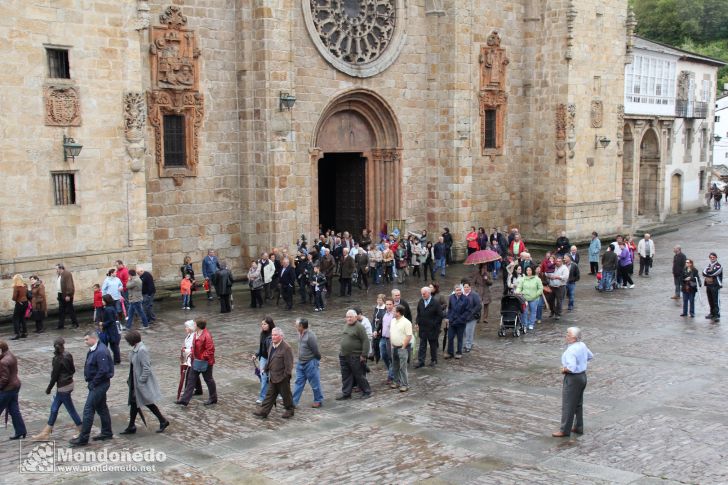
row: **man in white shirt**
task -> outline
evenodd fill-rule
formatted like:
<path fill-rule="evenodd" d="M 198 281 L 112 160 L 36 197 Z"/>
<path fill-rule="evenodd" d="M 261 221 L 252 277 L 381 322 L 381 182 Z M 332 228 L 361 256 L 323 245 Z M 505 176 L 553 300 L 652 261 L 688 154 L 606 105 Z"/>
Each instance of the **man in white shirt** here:
<path fill-rule="evenodd" d="M 571 432 L 583 435 L 583 396 L 587 381 L 586 373 L 588 362 L 593 359 L 593 354 L 581 340 L 581 330 L 577 327 L 571 327 L 567 330 L 566 339 L 568 346 L 561 359 L 562 365 L 561 372 L 564 376 L 563 381 L 561 426 L 559 431 L 552 433 L 552 437 L 568 437 Z"/>
<path fill-rule="evenodd" d="M 643 275 L 649 276 L 649 271 L 651 267 L 655 253 L 655 246 L 650 234 L 649 233 L 645 233 L 642 240 L 638 244 L 637 251 L 640 257 L 639 277 Z"/>

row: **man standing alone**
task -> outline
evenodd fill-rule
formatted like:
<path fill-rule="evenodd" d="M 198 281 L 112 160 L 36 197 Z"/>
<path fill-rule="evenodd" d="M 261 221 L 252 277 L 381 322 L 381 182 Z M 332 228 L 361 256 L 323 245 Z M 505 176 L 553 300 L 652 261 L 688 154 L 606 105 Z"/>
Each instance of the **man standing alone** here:
<path fill-rule="evenodd" d="M 299 352 L 298 361 L 296 365 L 296 380 L 294 385 L 293 398 L 293 403 L 297 407 L 307 381 L 309 382 L 313 393 L 313 403 L 311 407 L 316 408 L 321 407 L 324 397 L 321 389 L 319 365 L 321 357 L 316 336 L 309 328 L 308 320 L 304 318 L 297 318 L 296 323 L 297 329 L 299 333 Z"/>
<path fill-rule="evenodd" d="M 653 259 L 655 254 L 655 246 L 650 234 L 649 233 L 645 233 L 642 240 L 638 244 L 637 251 L 640 257 L 639 276 L 646 275 L 644 276 L 649 276 L 649 271 L 652 266 Z"/>
<path fill-rule="evenodd" d="M 577 327 L 571 327 L 567 330 L 566 339 L 568 346 L 561 359 L 562 364 L 561 373 L 564 374 L 562 393 L 562 409 L 561 426 L 559 431 L 552 433 L 552 437 L 567 437 L 572 432 L 583 435 L 583 396 L 587 381 L 586 373 L 588 362 L 593 359 L 593 354 L 581 340 L 581 330 Z"/>
<path fill-rule="evenodd" d="M 268 359 L 264 371 L 269 375 L 269 382 L 266 395 L 260 409 L 252 414 L 261 418 L 266 418 L 274 405 L 279 394 L 283 397 L 283 404 L 286 411 L 282 415 L 283 418 L 290 418 L 294 416 L 294 407 L 290 385 L 294 359 L 292 349 L 284 340 L 284 334 L 280 327 L 274 327 L 271 335 L 272 343 L 268 353 Z"/>
<path fill-rule="evenodd" d="M 371 395 L 371 388 L 364 374 L 365 363 L 369 352 L 369 339 L 363 326 L 357 320 L 357 312 L 349 309 L 346 313 L 346 324 L 343 331 L 341 344 L 339 354 L 339 360 L 342 378 L 342 394 L 336 397 L 336 400 L 341 400 L 350 399 L 354 383 L 362 392 L 361 399 L 368 399 Z"/>

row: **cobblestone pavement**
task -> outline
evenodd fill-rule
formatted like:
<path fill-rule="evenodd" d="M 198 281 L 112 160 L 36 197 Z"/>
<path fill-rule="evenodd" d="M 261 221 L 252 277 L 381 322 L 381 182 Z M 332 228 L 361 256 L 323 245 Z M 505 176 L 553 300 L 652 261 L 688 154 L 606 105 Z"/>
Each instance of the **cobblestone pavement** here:
<path fill-rule="evenodd" d="M 709 250 L 716 250 L 727 264 L 728 216 L 714 214 L 681 227 L 681 231 L 656 238 L 658 255 L 650 278 L 636 278 L 636 288 L 607 295 L 594 292 L 592 278 L 584 273 L 577 289 L 576 309 L 560 321 L 545 321 L 533 335 L 497 338 L 498 300 L 491 307 L 489 324 L 478 326 L 476 348 L 459 361 L 442 361 L 436 369 L 410 370 L 411 390 L 404 394 L 387 388 L 382 364 L 373 365 L 370 377 L 374 393 L 370 400 L 334 401 L 340 385 L 337 356 L 338 340 L 345 308 L 356 304 L 371 309 L 379 286 L 367 295 L 357 290 L 351 300 L 335 298 L 324 313 L 314 313 L 310 307 L 297 305 L 291 313 L 272 306 L 263 310 L 250 310 L 246 293 L 237 294 L 234 313 L 220 317 L 216 302 L 200 301 L 194 311 L 183 312 L 176 301 L 160 304 L 158 323 L 143 334 L 166 399 L 160 406 L 172 423 L 164 434 L 155 434 L 154 418 L 147 412 L 150 428 L 140 427 L 136 435 L 89 446 L 83 451 L 162 451 L 167 457 L 153 472 L 82 471 L 20 475 L 19 443 L 6 441 L 13 427 L 0 431 L 0 483 L 126 483 L 130 484 L 307 483 L 443 483 L 504 484 L 662 483 L 728 484 L 728 451 L 724 450 L 728 427 L 725 412 L 728 392 L 723 384 L 728 377 L 726 322 L 715 326 L 703 319 L 705 296 L 695 319 L 681 318 L 678 302 L 670 299 L 672 246 L 677 243 L 704 268 Z M 258 382 L 247 356 L 256 349 L 259 320 L 269 312 L 296 348 L 294 317 L 307 316 L 323 350 L 322 378 L 326 399 L 322 409 L 310 409 L 311 393 L 307 387 L 294 419 L 284 420 L 277 409 L 266 422 L 253 418 Z M 194 399 L 186 409 L 173 404 L 178 380 L 178 351 L 183 339 L 183 321 L 190 317 L 207 317 L 217 350 L 215 372 L 221 402 L 209 408 L 202 406 L 205 396 Z M 585 398 L 585 435 L 562 440 L 549 437 L 559 423 L 561 384 L 559 366 L 565 329 L 573 324 L 583 327 L 585 341 L 595 353 Z M 60 332 L 54 331 L 11 344 L 20 365 L 22 410 L 30 433 L 39 431 L 47 417 L 50 399 L 43 393 L 48 381 L 52 339 Z M 125 427 L 128 415 L 126 383 L 128 364 L 126 343 L 122 343 L 123 362 L 117 369 L 108 398 L 116 434 Z M 63 331 L 82 377 L 84 352 L 81 329 Z M 54 435 L 59 450 L 73 434 L 69 416 L 61 410 Z M 404 298 L 415 305 L 420 284 L 411 281 L 402 287 Z M 460 266 L 449 268 L 448 286 L 467 271 Z M 87 392 L 78 380 L 74 401 L 81 408 Z"/>

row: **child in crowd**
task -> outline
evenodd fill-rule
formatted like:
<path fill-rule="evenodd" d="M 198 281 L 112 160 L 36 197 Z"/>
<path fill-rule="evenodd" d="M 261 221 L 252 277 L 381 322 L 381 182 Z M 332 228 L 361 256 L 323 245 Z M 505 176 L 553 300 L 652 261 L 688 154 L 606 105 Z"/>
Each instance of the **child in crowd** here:
<path fill-rule="evenodd" d="M 93 319 L 94 323 L 99 323 L 103 322 L 103 309 L 104 305 L 102 297 L 102 292 L 99 284 L 93 284 L 93 304 L 94 312 Z"/>
<path fill-rule="evenodd" d="M 190 274 L 185 274 L 184 278 L 181 280 L 180 287 L 182 298 L 183 305 L 182 309 L 190 310 L 190 301 L 192 285 Z"/>

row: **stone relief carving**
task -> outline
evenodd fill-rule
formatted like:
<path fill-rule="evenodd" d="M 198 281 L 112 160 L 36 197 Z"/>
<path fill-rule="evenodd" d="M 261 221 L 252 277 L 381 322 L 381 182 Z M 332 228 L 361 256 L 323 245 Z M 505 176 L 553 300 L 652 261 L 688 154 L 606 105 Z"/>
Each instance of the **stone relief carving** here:
<path fill-rule="evenodd" d="M 484 46 L 480 46 L 480 109 L 481 139 L 482 154 L 490 156 L 503 154 L 505 126 L 505 116 L 509 97 L 506 93 L 506 71 L 509 61 L 505 50 L 501 45 L 501 37 L 495 29 L 487 38 Z M 487 123 L 486 114 L 495 110 L 495 131 Z M 486 146 L 486 140 L 495 132 L 495 146 Z"/>
<path fill-rule="evenodd" d="M 498 31 L 494 31 L 487 37 L 486 46 L 481 47 L 480 59 L 481 67 L 481 89 L 499 89 L 504 90 L 506 81 L 506 66 L 510 63 L 506 55 L 505 49 L 500 47 L 501 41 Z"/>
<path fill-rule="evenodd" d="M 149 116 L 149 120 L 155 131 L 155 149 L 156 161 L 160 170 L 160 176 L 172 177 L 180 172 L 186 176 L 195 175 L 199 159 L 199 132 L 204 116 L 204 96 L 198 92 L 183 92 L 164 90 L 156 90 L 148 93 L 147 97 Z M 185 136 L 185 149 L 187 156 L 187 167 L 164 167 L 163 118 L 165 114 L 184 115 L 186 122 L 186 132 L 189 136 Z"/>
<path fill-rule="evenodd" d="M 371 62 L 378 58 L 388 46 L 394 33 L 396 22 L 395 0 L 310 0 L 310 6 L 316 31 L 324 44 L 334 56 L 349 64 L 362 64 Z"/>
<path fill-rule="evenodd" d="M 623 149 L 624 127 L 624 118 L 625 114 L 624 109 L 624 105 L 620 104 L 617 107 L 617 137 L 616 135 L 617 143 L 617 156 L 620 157 L 623 155 Z"/>
<path fill-rule="evenodd" d="M 573 159 L 575 155 L 574 149 L 576 145 L 576 107 L 575 103 L 569 103 L 567 106 L 567 142 L 569 150 L 569 158 Z"/>
<path fill-rule="evenodd" d="M 506 71 L 509 61 L 505 48 L 501 47 L 501 39 L 498 31 L 492 31 L 486 40 L 486 45 L 481 47 L 479 61 L 481 66 L 480 73 L 480 93 L 481 139 L 482 154 L 491 156 L 503 154 L 505 114 L 507 107 L 508 96 L 506 92 Z M 487 133 L 493 134 L 492 127 L 488 126 L 486 119 L 486 113 L 495 110 L 495 146 L 486 147 Z"/>
<path fill-rule="evenodd" d="M 564 161 L 567 155 L 566 150 L 566 105 L 564 104 L 557 105 L 555 116 L 556 118 L 556 141 L 555 143 L 557 160 L 560 162 Z"/>
<path fill-rule="evenodd" d="M 565 54 L 565 58 L 570 61 L 573 57 L 574 33 L 575 21 L 578 12 L 576 9 L 574 0 L 569 0 L 566 17 L 567 19 L 567 48 Z"/>
<path fill-rule="evenodd" d="M 81 126 L 80 102 L 78 88 L 74 86 L 64 85 L 49 85 L 44 87 L 45 109 L 45 125 L 50 126 Z"/>
<path fill-rule="evenodd" d="M 603 125 L 603 101 L 599 100 L 592 100 L 591 103 L 590 116 L 591 114 L 591 128 L 601 128 Z"/>
<path fill-rule="evenodd" d="M 137 17 L 134 29 L 138 31 L 147 29 L 150 25 L 151 19 L 150 12 L 150 8 L 147 0 L 137 0 Z"/>
<path fill-rule="evenodd" d="M 159 177 L 172 177 L 176 186 L 183 184 L 184 177 L 196 175 L 199 158 L 199 133 L 204 117 L 204 97 L 199 91 L 199 59 L 200 54 L 194 31 L 187 27 L 187 18 L 182 12 L 179 6 L 173 5 L 166 8 L 159 18 L 161 25 L 152 27 L 150 31 L 150 65 L 152 77 L 152 90 L 147 93 L 147 107 L 149 121 L 154 128 L 155 138 L 155 157 L 159 170 Z M 165 166 L 164 143 L 164 115 L 175 115 L 183 117 L 185 156 L 184 166 Z M 143 106 L 143 100 L 130 96 L 128 109 L 131 113 Z M 128 132 L 133 133 L 142 121 L 130 115 L 126 122 L 130 124 Z"/>
<path fill-rule="evenodd" d="M 155 88 L 197 89 L 199 82 L 199 70 L 198 59 L 200 52 L 197 46 L 196 37 L 193 31 L 185 27 L 187 19 L 181 12 L 179 6 L 170 6 L 160 16 L 160 21 L 165 26 L 156 26 L 152 28 L 150 48 L 152 72 L 152 83 Z"/>
<path fill-rule="evenodd" d="M 143 168 L 143 163 L 142 159 L 146 150 L 145 147 L 144 130 L 146 126 L 146 108 L 144 94 L 140 92 L 128 92 L 124 94 L 124 127 L 125 137 L 127 141 L 127 152 L 131 159 L 131 170 L 137 172 Z"/>

